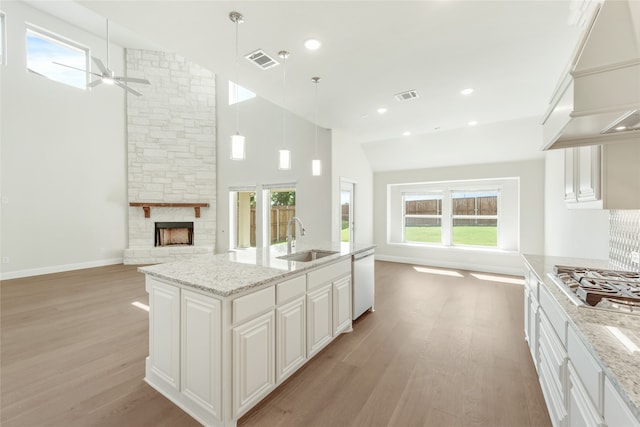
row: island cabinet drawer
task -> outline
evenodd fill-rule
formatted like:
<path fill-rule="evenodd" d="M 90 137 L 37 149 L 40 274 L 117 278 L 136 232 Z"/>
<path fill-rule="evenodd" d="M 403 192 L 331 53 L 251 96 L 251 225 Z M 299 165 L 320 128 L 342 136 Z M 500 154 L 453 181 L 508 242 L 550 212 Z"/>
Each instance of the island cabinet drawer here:
<path fill-rule="evenodd" d="M 585 390 L 598 410 L 602 413 L 602 406 L 603 372 L 599 365 L 583 343 L 581 339 L 571 326 L 568 331 L 568 353 L 571 363 Z"/>
<path fill-rule="evenodd" d="M 563 346 L 566 348 L 567 344 L 567 318 L 563 310 L 547 288 L 543 285 L 539 287 L 539 293 L 540 297 L 539 304 L 546 315 L 548 320 Z"/>
<path fill-rule="evenodd" d="M 351 272 L 351 259 L 341 261 L 318 269 L 307 274 L 308 280 L 307 285 L 309 290 L 314 289 L 322 285 L 332 281 Z"/>
<path fill-rule="evenodd" d="M 280 305 L 296 297 L 303 296 L 306 292 L 306 288 L 307 280 L 306 275 L 302 275 L 278 284 L 277 287 L 276 296 L 277 300 L 276 301 L 277 305 Z"/>
<path fill-rule="evenodd" d="M 237 298 L 232 302 L 232 323 L 235 324 L 259 315 L 275 308 L 275 286 L 270 286 L 270 287 L 257 291 L 245 296 Z"/>
<path fill-rule="evenodd" d="M 629 408 L 613 385 L 609 378 L 605 378 L 604 383 L 604 416 L 605 424 L 609 427 L 640 427 L 640 420 L 633 415 Z"/>

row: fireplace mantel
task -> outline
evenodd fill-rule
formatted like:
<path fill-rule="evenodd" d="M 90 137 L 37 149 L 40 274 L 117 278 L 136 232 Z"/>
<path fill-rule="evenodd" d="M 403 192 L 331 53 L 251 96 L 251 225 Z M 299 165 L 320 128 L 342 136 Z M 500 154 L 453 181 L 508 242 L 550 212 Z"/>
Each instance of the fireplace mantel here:
<path fill-rule="evenodd" d="M 200 218 L 200 208 L 205 207 L 209 207 L 209 203 L 173 203 L 151 202 L 130 202 L 128 206 L 135 207 L 142 207 L 144 212 L 144 218 L 150 218 L 151 207 L 178 208 L 194 208 L 195 216 L 196 218 Z"/>

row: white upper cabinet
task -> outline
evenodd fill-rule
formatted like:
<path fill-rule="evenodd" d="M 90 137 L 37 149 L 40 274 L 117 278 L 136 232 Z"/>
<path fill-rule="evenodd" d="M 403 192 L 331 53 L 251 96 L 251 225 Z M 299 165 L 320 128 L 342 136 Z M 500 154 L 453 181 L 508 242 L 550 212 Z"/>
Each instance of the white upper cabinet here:
<path fill-rule="evenodd" d="M 640 209 L 640 154 L 640 144 L 632 143 L 617 143 L 597 146 L 574 147 L 565 149 L 565 200 L 569 208 L 610 209 Z"/>

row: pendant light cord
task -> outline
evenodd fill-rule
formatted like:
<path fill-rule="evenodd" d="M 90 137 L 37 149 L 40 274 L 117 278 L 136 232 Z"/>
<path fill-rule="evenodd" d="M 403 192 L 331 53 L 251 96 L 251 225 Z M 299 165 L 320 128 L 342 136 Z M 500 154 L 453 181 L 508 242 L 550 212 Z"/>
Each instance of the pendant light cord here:
<path fill-rule="evenodd" d="M 319 78 L 315 78 L 315 101 L 316 106 L 315 113 L 315 147 L 316 157 L 318 157 L 318 86 Z"/>
<path fill-rule="evenodd" d="M 287 89 L 286 82 L 286 62 L 288 54 L 287 52 L 283 51 L 283 56 L 282 54 L 283 60 L 283 141 L 284 149 L 288 148 L 287 147 L 286 134 L 286 87 Z"/>
<path fill-rule="evenodd" d="M 238 97 L 239 73 L 239 59 L 238 54 L 239 50 L 238 46 L 239 32 L 239 20 L 237 17 L 235 20 L 235 49 L 236 71 L 236 81 L 234 87 L 235 92 L 236 112 L 236 133 L 239 134 L 239 101 Z"/>

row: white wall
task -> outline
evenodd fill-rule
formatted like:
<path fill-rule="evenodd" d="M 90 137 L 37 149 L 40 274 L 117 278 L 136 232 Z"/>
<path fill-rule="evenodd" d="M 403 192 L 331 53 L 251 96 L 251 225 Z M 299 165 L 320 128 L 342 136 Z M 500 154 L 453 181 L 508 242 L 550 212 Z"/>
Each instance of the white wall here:
<path fill-rule="evenodd" d="M 374 218 L 373 189 L 373 171 L 361 144 L 357 143 L 353 137 L 346 133 L 338 130 L 333 130 L 332 151 L 333 172 L 332 185 L 332 237 L 337 240 L 341 229 L 340 184 L 340 179 L 345 178 L 355 182 L 354 218 L 355 226 L 355 244 L 370 244 L 374 242 L 373 224 Z"/>
<path fill-rule="evenodd" d="M 365 143 L 363 148 L 375 172 L 413 169 L 434 168 L 449 166 L 459 166 L 465 164 L 502 163 L 544 158 L 544 154 L 540 149 L 542 142 L 542 127 L 539 123 L 539 116 L 485 124 L 449 130 L 441 130 L 394 139 Z"/>
<path fill-rule="evenodd" d="M 26 71 L 25 21 L 44 28 L 90 47 L 92 56 L 106 57 L 106 44 L 104 40 L 34 9 L 21 2 L 3 2 L 1 8 L 6 13 L 7 37 L 7 64 L 1 67 L 1 191 L 4 202 L 1 206 L 1 243 L 2 257 L 10 257 L 10 263 L 2 264 L 2 279 L 121 262 L 126 239 L 126 203 L 125 95 L 119 88 L 101 85 L 90 91 L 84 91 L 55 82 Z M 111 68 L 123 71 L 123 49 L 112 44 L 110 52 Z"/>
<path fill-rule="evenodd" d="M 609 259 L 609 210 L 568 209 L 564 200 L 564 157 L 563 150 L 551 150 L 546 153 L 545 162 L 545 255 L 600 259 Z"/>
<path fill-rule="evenodd" d="M 240 133 L 246 137 L 246 159 L 242 161 L 230 160 L 230 136 L 236 132 L 236 105 L 228 106 L 228 81 L 216 76 L 217 98 L 217 226 L 216 253 L 229 250 L 229 188 L 260 186 L 268 184 L 295 183 L 296 191 L 296 215 L 301 218 L 306 229 L 306 235 L 298 239 L 301 244 L 331 242 L 331 188 L 332 178 L 331 155 L 331 131 L 323 128 L 319 128 L 319 155 L 322 162 L 322 176 L 317 177 L 311 176 L 311 162 L 315 155 L 315 124 L 292 114 L 287 115 L 287 148 L 292 152 L 292 170 L 284 171 L 278 169 L 278 150 L 283 147 L 283 109 L 259 97 L 240 103 Z M 258 246 L 261 242 L 259 228 L 257 234 Z"/>
<path fill-rule="evenodd" d="M 377 245 L 376 258 L 385 260 L 500 273 L 522 274 L 524 270 L 521 253 L 541 254 L 544 247 L 544 160 L 530 160 L 528 161 L 461 166 L 375 173 L 374 201 L 375 215 L 375 240 Z M 387 187 L 390 184 L 458 180 L 487 179 L 488 178 L 520 177 L 520 210 L 519 214 L 520 228 L 520 251 L 501 252 L 455 248 L 435 248 L 387 244 L 387 224 L 388 220 Z"/>

